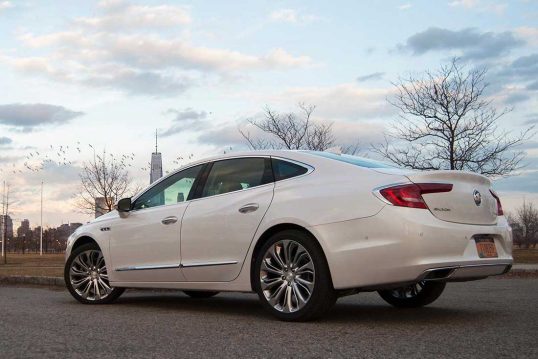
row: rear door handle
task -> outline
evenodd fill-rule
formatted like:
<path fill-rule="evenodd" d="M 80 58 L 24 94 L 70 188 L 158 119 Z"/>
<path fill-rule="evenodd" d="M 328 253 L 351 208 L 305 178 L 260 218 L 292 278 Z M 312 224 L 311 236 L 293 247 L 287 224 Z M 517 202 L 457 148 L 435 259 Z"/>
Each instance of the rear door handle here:
<path fill-rule="evenodd" d="M 260 206 L 256 203 L 250 203 L 245 205 L 239 209 L 239 212 L 244 214 L 256 211 L 259 207 Z"/>
<path fill-rule="evenodd" d="M 163 219 L 162 219 L 161 223 L 165 225 L 167 225 L 172 224 L 177 222 L 178 218 L 174 216 L 170 216 Z"/>

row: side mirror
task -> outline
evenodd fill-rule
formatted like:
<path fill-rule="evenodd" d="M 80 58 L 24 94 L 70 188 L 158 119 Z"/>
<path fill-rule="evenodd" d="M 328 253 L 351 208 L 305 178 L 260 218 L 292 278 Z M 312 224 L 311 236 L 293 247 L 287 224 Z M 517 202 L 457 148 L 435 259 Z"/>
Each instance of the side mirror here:
<path fill-rule="evenodd" d="M 131 211 L 132 207 L 131 198 L 124 198 L 120 200 L 119 200 L 116 206 L 118 212 L 127 212 Z"/>

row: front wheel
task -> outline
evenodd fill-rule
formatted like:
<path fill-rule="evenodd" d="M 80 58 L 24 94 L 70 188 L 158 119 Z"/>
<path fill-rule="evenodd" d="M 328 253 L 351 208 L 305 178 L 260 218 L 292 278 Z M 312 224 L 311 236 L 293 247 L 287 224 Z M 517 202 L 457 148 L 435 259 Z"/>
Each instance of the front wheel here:
<path fill-rule="evenodd" d="M 110 286 L 108 276 L 108 272 L 102 252 L 97 244 L 93 243 L 89 243 L 76 248 L 71 254 L 66 262 L 64 272 L 64 278 L 67 288 L 73 297 L 80 302 L 86 304 L 104 304 L 112 302 L 116 299 L 124 292 L 124 288 L 115 288 Z"/>
<path fill-rule="evenodd" d="M 295 230 L 286 230 L 273 235 L 260 249 L 254 263 L 253 278 L 253 286 L 265 308 L 278 318 L 287 321 L 307 321 L 321 316 L 332 307 L 336 300 L 329 269 L 322 251 L 314 238 L 303 232 Z"/>
<path fill-rule="evenodd" d="M 440 282 L 422 281 L 411 285 L 391 290 L 384 290 L 377 293 L 388 303 L 396 307 L 411 308 L 421 307 L 429 304 L 435 301 L 442 293 L 446 285 L 446 282 Z"/>

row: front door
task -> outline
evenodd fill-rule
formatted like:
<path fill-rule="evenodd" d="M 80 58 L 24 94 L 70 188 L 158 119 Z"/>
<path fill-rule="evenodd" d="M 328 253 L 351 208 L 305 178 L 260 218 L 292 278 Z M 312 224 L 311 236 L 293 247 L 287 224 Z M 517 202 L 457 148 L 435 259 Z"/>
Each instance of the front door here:
<path fill-rule="evenodd" d="M 249 157 L 218 161 L 213 163 L 202 190 L 201 197 L 191 202 L 184 215 L 181 232 L 182 271 L 188 281 L 231 281 L 238 276 L 256 231 L 272 201 L 274 185 L 272 172 L 269 158 L 253 158 Z"/>
<path fill-rule="evenodd" d="M 184 280 L 180 268 L 180 238 L 181 220 L 189 203 L 189 195 L 202 166 L 200 165 L 183 170 L 164 179 L 149 189 L 135 200 L 130 212 L 123 214 L 110 225 L 110 248 L 112 269 L 111 280 L 123 282 L 175 282 Z"/>

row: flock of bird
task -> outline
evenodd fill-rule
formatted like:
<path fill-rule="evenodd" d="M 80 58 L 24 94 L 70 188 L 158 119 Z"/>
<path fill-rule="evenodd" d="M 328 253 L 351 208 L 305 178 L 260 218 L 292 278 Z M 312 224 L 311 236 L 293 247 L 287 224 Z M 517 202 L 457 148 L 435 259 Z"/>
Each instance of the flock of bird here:
<path fill-rule="evenodd" d="M 39 172 L 45 170 L 48 165 L 56 166 L 60 167 L 81 164 L 90 156 L 94 156 L 99 162 L 106 158 L 102 156 L 108 156 L 108 159 L 121 169 L 130 169 L 148 172 L 151 167 L 151 163 L 147 162 L 143 167 L 139 167 L 134 164 L 136 158 L 134 153 L 124 154 L 117 156 L 111 153 L 107 153 L 106 151 L 98 152 L 92 144 L 81 144 L 81 142 L 77 142 L 73 145 L 61 145 L 57 146 L 51 145 L 45 150 L 38 151 L 33 149 L 24 156 L 22 161 L 14 162 L 8 165 L 0 166 L 0 174 L 22 174 L 32 172 Z M 186 156 L 177 156 L 172 162 L 174 167 L 180 167 L 187 161 L 191 161 L 194 157 L 193 153 Z M 88 156 L 87 150 L 92 151 Z"/>

